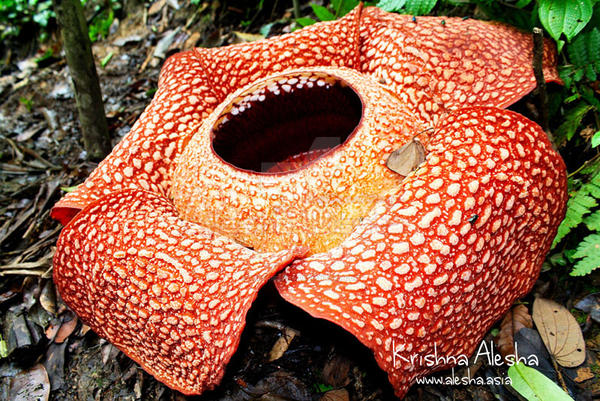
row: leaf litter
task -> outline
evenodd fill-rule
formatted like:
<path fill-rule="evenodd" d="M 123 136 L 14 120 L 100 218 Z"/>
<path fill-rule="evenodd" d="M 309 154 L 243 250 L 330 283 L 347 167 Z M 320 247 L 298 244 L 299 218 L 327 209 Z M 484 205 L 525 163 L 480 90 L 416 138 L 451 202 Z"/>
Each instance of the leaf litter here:
<path fill-rule="evenodd" d="M 544 343 L 551 354 L 558 364 L 565 367 L 575 367 L 581 365 L 585 360 L 585 343 L 581 329 L 574 316 L 565 308 L 561 305 L 551 300 L 542 298 L 537 298 L 534 303 L 533 308 L 533 319 Z"/>

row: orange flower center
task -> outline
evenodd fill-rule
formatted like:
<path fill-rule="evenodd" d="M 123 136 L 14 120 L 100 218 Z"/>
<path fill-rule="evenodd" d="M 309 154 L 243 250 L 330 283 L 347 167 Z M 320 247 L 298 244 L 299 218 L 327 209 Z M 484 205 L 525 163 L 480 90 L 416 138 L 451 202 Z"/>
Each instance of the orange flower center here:
<path fill-rule="evenodd" d="M 174 203 L 183 218 L 199 223 L 258 251 L 275 251 L 295 245 L 309 246 L 311 253 L 319 253 L 338 245 L 385 195 L 405 178 L 391 171 L 384 165 L 390 153 L 408 141 L 417 130 L 417 125 L 397 97 L 372 78 L 346 69 L 318 68 L 285 72 L 261 80 L 231 95 L 208 117 L 176 162 L 172 192 Z"/>

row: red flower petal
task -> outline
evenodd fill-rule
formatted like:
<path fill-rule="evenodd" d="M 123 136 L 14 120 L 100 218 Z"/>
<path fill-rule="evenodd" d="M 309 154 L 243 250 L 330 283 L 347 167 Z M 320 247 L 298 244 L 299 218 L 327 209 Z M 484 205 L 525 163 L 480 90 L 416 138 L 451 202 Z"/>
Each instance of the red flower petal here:
<path fill-rule="evenodd" d="M 159 87 L 152 101 L 128 133 L 108 156 L 76 190 L 65 195 L 52 209 L 51 216 L 65 224 L 85 206 L 111 192 L 132 188 L 166 194 L 170 186 L 170 171 L 174 159 L 181 152 L 190 136 L 218 103 L 217 99 L 208 96 L 209 84 L 203 73 L 201 65 L 193 50 L 170 57 L 162 68 L 159 80 Z"/>
<path fill-rule="evenodd" d="M 275 282 L 283 298 L 316 316 L 343 326 L 373 350 L 378 363 L 388 374 L 398 396 L 402 397 L 416 378 L 450 365 L 430 366 L 419 357 L 434 354 L 434 345 L 438 356 L 469 356 L 495 320 L 501 317 L 514 301 L 531 289 L 564 213 L 567 195 L 565 166 L 539 127 L 518 114 L 494 108 L 468 108 L 448 116 L 432 136 L 425 164 L 406 178 L 395 194 L 374 208 L 372 212 L 338 248 L 294 262 Z"/>
<path fill-rule="evenodd" d="M 88 206 L 64 228 L 59 239 L 54 260 L 54 280 L 65 302 L 97 333 L 110 341 L 158 379 L 173 388 L 186 394 L 197 394 L 218 384 L 222 377 L 225 365 L 237 347 L 245 322 L 245 316 L 259 289 L 269 278 L 293 259 L 304 254 L 304 249 L 296 248 L 272 254 L 258 254 L 193 223 L 181 220 L 168 200 L 159 195 L 143 191 L 128 190 L 108 195 Z"/>
<path fill-rule="evenodd" d="M 383 81 L 426 122 L 434 122 L 445 113 L 460 108 L 471 106 L 482 106 L 507 107 L 520 99 L 536 87 L 532 66 L 533 52 L 533 40 L 531 34 L 524 33 L 508 25 L 470 19 L 439 17 L 415 17 L 388 13 L 370 6 L 363 11 L 361 21 L 361 59 L 360 70 Z M 544 76 L 547 81 L 561 82 L 556 69 L 556 51 L 551 41 L 546 40 L 544 51 Z"/>
<path fill-rule="evenodd" d="M 200 48 L 196 49 L 204 61 L 206 75 L 213 78 L 213 88 L 223 99 L 234 91 L 269 75 L 291 69 L 328 66 L 358 69 L 359 63 L 359 28 L 362 24 L 361 15 L 363 6 L 361 4 L 340 20 L 315 24 L 295 32 L 259 41 L 209 49 Z"/>

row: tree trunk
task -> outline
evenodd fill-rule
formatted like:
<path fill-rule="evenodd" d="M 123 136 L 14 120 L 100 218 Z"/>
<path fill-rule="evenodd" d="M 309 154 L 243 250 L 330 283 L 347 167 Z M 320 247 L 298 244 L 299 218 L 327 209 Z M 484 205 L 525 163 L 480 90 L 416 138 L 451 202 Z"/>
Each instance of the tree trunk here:
<path fill-rule="evenodd" d="M 111 146 L 98 77 L 93 58 L 87 27 L 80 0 L 53 0 L 57 21 L 61 29 L 68 67 L 74 84 L 76 101 L 80 120 L 84 146 L 89 159 L 99 160 L 105 157 L 111 150 Z"/>

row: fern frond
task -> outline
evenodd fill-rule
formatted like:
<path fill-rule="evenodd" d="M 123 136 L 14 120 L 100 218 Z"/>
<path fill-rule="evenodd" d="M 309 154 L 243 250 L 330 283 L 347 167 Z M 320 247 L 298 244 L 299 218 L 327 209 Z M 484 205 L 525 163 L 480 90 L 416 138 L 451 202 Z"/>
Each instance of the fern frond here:
<path fill-rule="evenodd" d="M 586 43 L 585 42 L 585 35 L 580 35 L 574 39 L 571 44 L 567 45 L 567 52 L 569 56 L 571 63 L 578 67 L 584 66 L 589 62 Z"/>
<path fill-rule="evenodd" d="M 573 276 L 581 276 L 589 274 L 592 271 L 600 266 L 600 234 L 596 233 L 587 236 L 580 242 L 573 256 L 574 259 L 579 259 L 574 266 L 573 272 L 569 273 Z"/>
<path fill-rule="evenodd" d="M 588 195 L 588 191 L 585 185 L 573 195 L 567 202 L 567 209 L 565 217 L 558 229 L 557 234 L 554 240 L 552 247 L 554 247 L 568 234 L 583 221 L 583 217 L 589 213 L 593 207 L 599 205 L 594 197 Z"/>
<path fill-rule="evenodd" d="M 583 191 L 597 199 L 600 199 L 600 172 L 597 172 L 597 173 L 593 175 L 587 183 L 582 186 Z"/>
<path fill-rule="evenodd" d="M 567 50 L 571 63 L 575 66 L 574 77 L 575 81 L 579 81 L 585 75 L 588 80 L 595 81 L 600 71 L 600 30 L 595 28 L 588 32 L 579 35 L 568 45 Z"/>
<path fill-rule="evenodd" d="M 587 228 L 591 231 L 600 231 L 600 210 L 597 210 L 591 214 L 586 216 L 583 221 Z"/>
<path fill-rule="evenodd" d="M 582 101 L 576 104 L 573 108 L 566 112 L 563 123 L 556 129 L 555 134 L 556 139 L 557 137 L 557 142 L 561 143 L 569 140 L 573 137 L 575 133 L 580 126 L 582 121 L 586 114 L 594 108 L 593 106 L 586 103 Z"/>
<path fill-rule="evenodd" d="M 580 186 L 570 197 L 567 203 L 567 208 L 565 217 L 558 229 L 557 234 L 553 242 L 552 249 L 568 234 L 576 227 L 584 221 L 584 217 L 590 214 L 593 208 L 599 205 L 600 198 L 600 171 L 596 168 L 593 174 L 590 175 L 587 182 Z M 586 226 L 592 231 L 600 231 L 600 210 L 596 210 L 593 214 L 586 218 Z"/>

